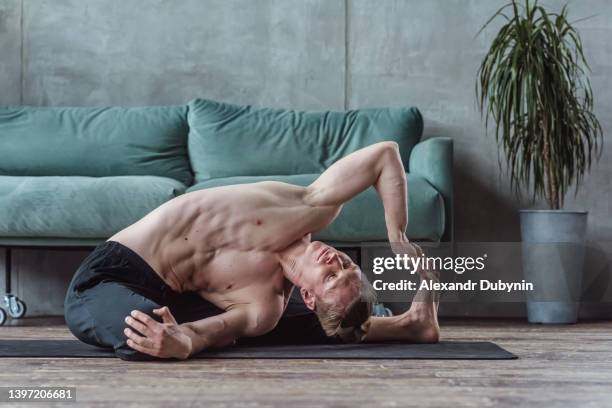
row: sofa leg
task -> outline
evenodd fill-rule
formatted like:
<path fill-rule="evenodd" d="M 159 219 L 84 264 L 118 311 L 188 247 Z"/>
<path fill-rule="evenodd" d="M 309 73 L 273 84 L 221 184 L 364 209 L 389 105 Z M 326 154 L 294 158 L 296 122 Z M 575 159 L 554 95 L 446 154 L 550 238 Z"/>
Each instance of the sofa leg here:
<path fill-rule="evenodd" d="M 11 249 L 7 247 L 5 250 L 5 291 L 7 294 L 11 292 L 11 267 L 12 263 L 11 262 Z"/>
<path fill-rule="evenodd" d="M 4 304 L 5 310 L 0 308 L 0 325 L 4 324 L 6 320 L 6 311 L 13 318 L 18 319 L 23 317 L 26 312 L 26 304 L 16 296 L 11 293 L 11 279 L 12 271 L 11 252 L 11 248 L 6 248 L 5 267 L 5 287 Z"/>

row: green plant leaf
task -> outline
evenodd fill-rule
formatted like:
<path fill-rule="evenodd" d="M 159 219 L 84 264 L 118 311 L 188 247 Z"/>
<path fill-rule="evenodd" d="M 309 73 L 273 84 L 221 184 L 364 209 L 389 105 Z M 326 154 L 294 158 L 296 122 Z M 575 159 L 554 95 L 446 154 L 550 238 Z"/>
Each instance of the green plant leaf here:
<path fill-rule="evenodd" d="M 574 183 L 577 192 L 585 173 L 590 169 L 593 159 L 600 158 L 603 141 L 603 130 L 593 111 L 594 99 L 588 75 L 590 69 L 585 57 L 580 35 L 568 19 L 568 6 L 564 6 L 559 13 L 549 13 L 537 0 L 529 1 L 512 0 L 491 17 L 480 30 L 478 35 L 497 18 L 503 18 L 504 22 L 494 39 L 478 70 L 476 86 L 477 105 L 488 130 L 491 120 L 494 124 L 495 137 L 505 156 L 506 169 L 510 176 L 511 189 L 520 197 L 523 188 L 532 189 L 533 199 L 544 197 L 552 209 L 561 207 L 568 188 Z M 513 14 L 506 16 L 505 11 L 510 8 Z"/>

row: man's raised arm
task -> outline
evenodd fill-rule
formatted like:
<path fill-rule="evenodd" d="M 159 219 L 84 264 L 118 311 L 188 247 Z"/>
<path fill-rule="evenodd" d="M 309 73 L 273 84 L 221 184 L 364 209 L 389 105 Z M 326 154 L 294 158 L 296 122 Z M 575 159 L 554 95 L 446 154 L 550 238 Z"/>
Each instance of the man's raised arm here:
<path fill-rule="evenodd" d="M 406 242 L 405 231 L 408 222 L 407 207 L 407 196 L 406 177 L 397 142 L 381 142 L 361 149 L 341 159 L 328 168 L 317 180 L 307 187 L 307 192 L 305 200 L 309 205 L 323 207 L 340 207 L 346 202 L 371 186 L 375 187 L 383 203 L 385 214 L 385 221 L 390 242 Z"/>

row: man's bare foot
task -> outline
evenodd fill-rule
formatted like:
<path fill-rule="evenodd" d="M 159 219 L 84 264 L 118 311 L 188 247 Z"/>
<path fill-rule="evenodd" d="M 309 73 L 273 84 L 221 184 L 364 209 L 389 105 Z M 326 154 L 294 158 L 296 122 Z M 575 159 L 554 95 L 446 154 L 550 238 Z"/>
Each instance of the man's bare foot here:
<path fill-rule="evenodd" d="M 402 315 L 402 324 L 408 330 L 414 333 L 414 337 L 420 342 L 427 343 L 437 343 L 439 340 L 440 332 L 437 315 L 438 315 L 439 293 L 434 290 L 421 289 L 419 283 L 419 289 L 415 295 L 409 310 Z M 422 283 L 425 279 L 432 282 L 439 282 L 439 273 L 422 267 L 418 272 Z M 411 244 L 416 247 L 418 255 L 423 256 L 423 252 L 417 244 Z"/>

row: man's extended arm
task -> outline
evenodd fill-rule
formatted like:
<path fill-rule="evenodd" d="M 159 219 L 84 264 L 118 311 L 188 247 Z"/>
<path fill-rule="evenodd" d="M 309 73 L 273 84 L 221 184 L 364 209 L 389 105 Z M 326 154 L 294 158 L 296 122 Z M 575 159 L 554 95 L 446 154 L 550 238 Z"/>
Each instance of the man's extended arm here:
<path fill-rule="evenodd" d="M 162 358 L 172 358 L 185 359 L 207 348 L 221 347 L 231 344 L 239 337 L 261 335 L 272 329 L 276 322 L 269 313 L 265 313 L 257 304 L 243 304 L 230 308 L 224 313 L 197 321 L 184 323 L 179 325 L 167 306 L 152 310 L 153 313 L 161 317 L 163 322 L 158 321 L 142 311 L 134 310 L 124 319 L 130 327 L 123 330 L 127 338 L 127 345 L 140 352 Z"/>
<path fill-rule="evenodd" d="M 192 344 L 190 356 L 196 354 L 205 349 L 213 347 L 222 347 L 233 343 L 240 334 L 241 325 L 245 322 L 245 315 L 241 309 L 234 309 L 227 312 L 196 321 L 184 323 L 180 324 L 182 331 L 190 337 Z"/>
<path fill-rule="evenodd" d="M 317 180 L 307 187 L 307 192 L 305 200 L 309 205 L 320 207 L 334 207 L 339 208 L 346 202 L 371 186 L 375 187 L 382 200 L 385 212 L 385 221 L 390 242 L 406 242 L 405 231 L 408 222 L 407 207 L 407 191 L 405 171 L 401 159 L 397 142 L 381 142 L 359 150 L 341 159 L 328 168 Z"/>
<path fill-rule="evenodd" d="M 264 327 L 262 321 L 258 320 L 253 309 L 249 307 L 244 306 L 230 309 L 224 313 L 193 322 L 182 323 L 180 326 L 183 332 L 191 338 L 192 344 L 190 356 L 198 353 L 205 349 L 212 348 L 218 348 L 233 344 L 235 340 L 241 337 L 247 337 L 263 334 L 273 327 Z"/>

